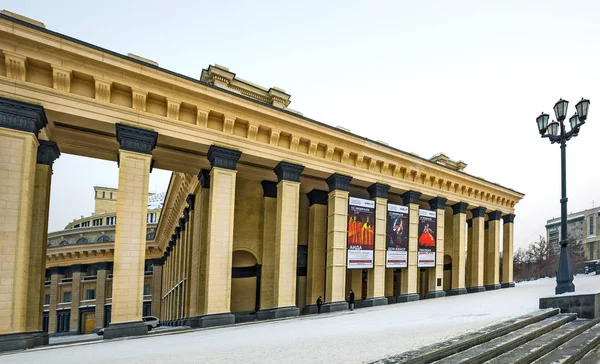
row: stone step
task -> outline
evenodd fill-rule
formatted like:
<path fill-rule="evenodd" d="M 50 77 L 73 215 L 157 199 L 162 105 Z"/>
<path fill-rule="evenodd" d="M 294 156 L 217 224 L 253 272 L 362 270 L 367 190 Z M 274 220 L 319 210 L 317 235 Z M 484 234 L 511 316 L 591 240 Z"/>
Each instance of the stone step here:
<path fill-rule="evenodd" d="M 559 314 L 502 336 L 448 357 L 440 361 L 446 364 L 456 364 L 454 363 L 472 364 L 483 363 L 511 350 L 570 322 L 576 320 L 577 314 Z"/>
<path fill-rule="evenodd" d="M 588 330 L 562 345 L 548 354 L 535 361 L 534 364 L 568 364 L 575 363 L 591 350 L 597 347 L 600 343 L 600 324 L 597 324 Z M 598 361 L 593 363 L 598 363 Z"/>
<path fill-rule="evenodd" d="M 373 362 L 373 364 L 393 364 L 397 363 L 416 364 L 427 364 L 439 360 L 502 336 L 530 325 L 554 316 L 559 313 L 559 309 L 544 309 L 525 315 L 510 319 L 474 332 L 469 333 L 447 341 L 443 343 L 431 345 L 423 348 L 382 359 Z"/>
<path fill-rule="evenodd" d="M 597 347 L 589 352 L 579 360 L 578 364 L 596 364 L 600 363 L 600 345 L 597 346 Z"/>
<path fill-rule="evenodd" d="M 600 323 L 600 319 L 594 320 L 583 320 L 579 319 L 570 322 L 518 347 L 488 361 L 486 364 L 506 364 L 504 363 L 519 364 L 529 363 L 543 356 L 597 324 Z"/>

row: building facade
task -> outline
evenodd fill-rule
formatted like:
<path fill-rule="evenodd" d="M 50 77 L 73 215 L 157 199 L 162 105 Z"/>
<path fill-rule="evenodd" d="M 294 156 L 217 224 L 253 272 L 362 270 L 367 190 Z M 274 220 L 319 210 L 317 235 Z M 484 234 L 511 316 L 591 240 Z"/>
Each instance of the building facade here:
<path fill-rule="evenodd" d="M 42 320 L 44 269 L 46 265 L 48 204 L 53 162 L 61 152 L 113 161 L 120 167 L 113 250 L 99 248 L 90 254 L 64 254 L 65 264 L 90 264 L 103 253 L 112 256 L 111 320 L 103 335 L 107 338 L 146 334 L 148 328 L 142 321 L 146 261 L 155 258 L 153 276 L 160 276 L 160 305 L 152 305 L 163 321 L 208 327 L 250 319 L 286 317 L 315 311 L 313 303 L 322 295 L 326 312 L 346 309 L 347 289 L 352 288 L 363 306 L 402 302 L 513 286 L 511 258 L 503 260 L 502 278 L 499 272 L 499 250 L 502 243 L 505 256 L 513 255 L 514 209 L 524 194 L 463 172 L 464 164 L 440 155 L 432 161 L 306 117 L 288 108 L 291 96 L 278 87 L 265 88 L 243 80 L 223 66 L 209 66 L 197 80 L 162 68 L 155 62 L 132 55 L 122 55 L 45 29 L 43 23 L 5 12 L 0 15 L 0 136 L 1 158 L 0 201 L 11 207 L 0 210 L 0 243 L 4 257 L 0 270 L 3 293 L 0 297 L 0 350 L 44 344 Z M 148 243 L 148 180 L 153 167 L 173 172 L 153 241 Z M 386 243 L 391 234 L 397 234 L 399 242 Z"/>
<path fill-rule="evenodd" d="M 567 236 L 573 243 L 582 245 L 587 259 L 592 260 L 599 259 L 600 253 L 600 235 L 598 232 L 598 222 L 600 214 L 600 207 L 592 208 L 567 215 Z M 547 240 L 555 253 L 560 252 L 560 217 L 547 220 L 546 226 Z"/>
<path fill-rule="evenodd" d="M 117 189 L 102 187 L 94 187 L 95 210 L 91 215 L 73 220 L 62 230 L 48 233 L 45 279 L 43 293 L 43 306 L 42 331 L 51 335 L 86 334 L 94 332 L 109 325 L 111 316 L 112 300 L 113 259 L 116 227 Z M 152 302 L 160 301 L 159 292 L 154 286 L 160 287 L 160 277 L 154 277 L 154 261 L 146 259 L 144 266 L 144 280 L 142 309 L 144 317 L 152 315 Z M 147 228 L 146 238 L 148 248 L 152 247 L 156 229 L 165 194 L 151 194 L 148 199 Z"/>

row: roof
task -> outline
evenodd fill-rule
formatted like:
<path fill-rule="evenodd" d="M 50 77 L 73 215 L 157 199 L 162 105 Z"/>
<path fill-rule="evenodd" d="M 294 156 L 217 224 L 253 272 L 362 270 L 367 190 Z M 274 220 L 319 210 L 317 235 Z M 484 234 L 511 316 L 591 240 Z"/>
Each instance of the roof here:
<path fill-rule="evenodd" d="M 158 209 L 162 209 L 166 195 L 166 192 L 162 192 L 148 196 L 148 208 L 149 210 Z"/>

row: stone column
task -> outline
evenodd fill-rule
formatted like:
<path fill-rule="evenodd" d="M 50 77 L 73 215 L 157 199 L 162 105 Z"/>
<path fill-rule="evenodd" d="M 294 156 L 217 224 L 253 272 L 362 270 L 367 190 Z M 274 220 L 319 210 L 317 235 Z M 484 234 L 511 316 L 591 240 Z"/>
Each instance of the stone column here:
<path fill-rule="evenodd" d="M 152 316 L 160 317 L 161 309 L 160 305 L 161 301 L 162 291 L 162 270 L 163 258 L 157 258 L 153 260 L 152 286 L 151 290 L 152 298 L 151 310 Z"/>
<path fill-rule="evenodd" d="M 37 152 L 37 161 L 35 175 L 35 183 L 32 210 L 32 224 L 30 242 L 29 268 L 27 310 L 27 332 L 34 333 L 36 346 L 48 344 L 48 334 L 43 332 L 42 327 L 43 298 L 46 260 L 50 191 L 52 172 L 52 163 L 61 155 L 55 142 L 41 140 Z"/>
<path fill-rule="evenodd" d="M 183 255 L 185 248 L 185 226 L 184 219 L 180 217 L 179 221 L 179 225 L 176 229 L 177 239 L 175 255 L 176 255 L 176 271 L 175 275 L 176 297 L 175 316 L 176 320 L 180 320 L 182 318 L 184 302 L 183 304 L 183 296 L 182 292 L 183 288 L 182 278 L 183 268 Z M 179 321 L 175 324 L 179 327 Z"/>
<path fill-rule="evenodd" d="M 306 305 L 301 312 L 304 314 L 313 314 L 317 313 L 317 309 L 316 302 L 319 296 L 323 299 L 325 292 L 325 275 L 327 235 L 327 191 L 313 189 L 307 195 L 309 202 L 308 258 L 307 275 Z"/>
<path fill-rule="evenodd" d="M 126 336 L 144 335 L 148 333 L 147 326 L 142 320 L 142 309 L 147 223 L 148 190 L 149 176 L 152 158 L 151 154 L 156 144 L 158 134 L 152 131 L 136 128 L 122 124 L 116 124 L 116 131 L 117 139 L 120 145 L 119 156 L 119 172 L 118 195 L 116 218 L 117 222 L 114 255 L 113 284 L 111 323 L 104 331 L 104 338 L 109 339 Z"/>
<path fill-rule="evenodd" d="M 349 184 L 353 177 L 345 176 L 337 173 L 328 177 L 326 181 L 329 187 L 328 204 L 327 241 L 326 266 L 326 283 L 323 312 L 331 312 L 344 310 L 348 309 L 348 305 L 345 300 L 347 237 Z"/>
<path fill-rule="evenodd" d="M 367 299 L 362 303 L 363 307 L 369 307 L 373 306 L 386 305 L 388 301 L 385 295 L 386 251 L 386 245 L 387 197 L 390 186 L 385 184 L 376 183 L 367 188 L 371 199 L 375 201 L 376 207 L 374 229 L 375 227 L 374 248 L 374 264 L 373 269 L 368 269 L 367 288 Z"/>
<path fill-rule="evenodd" d="M 32 221 L 32 210 L 34 202 L 35 176 L 38 144 L 37 133 L 48 124 L 42 106 L 40 106 L 0 97 L 0 245 L 2 249 L 2 264 L 0 264 L 0 308 L 0 351 L 30 348 L 35 344 L 34 336 L 27 332 L 27 308 L 28 288 L 30 269 L 29 265 Z"/>
<path fill-rule="evenodd" d="M 184 275 L 185 279 L 184 288 L 185 295 L 184 299 L 185 303 L 184 310 L 184 318 L 186 318 L 186 321 L 182 323 L 182 325 L 186 324 L 188 318 L 193 316 L 190 315 L 191 305 L 191 257 L 192 253 L 193 237 L 193 231 L 192 216 L 193 212 L 188 203 L 188 207 L 184 208 L 184 214 L 186 229 L 186 242 L 184 258 L 184 268 L 185 266 Z M 186 200 L 189 204 L 189 196 Z"/>
<path fill-rule="evenodd" d="M 436 212 L 436 264 L 435 268 L 428 268 L 429 270 L 428 292 L 425 294 L 425 298 L 436 298 L 445 296 L 445 292 L 443 289 L 443 272 L 445 248 L 445 207 L 447 200 L 441 197 L 437 197 L 429 200 L 430 209 Z"/>
<path fill-rule="evenodd" d="M 501 211 L 495 211 L 488 214 L 488 242 L 486 246 L 485 253 L 485 290 L 495 290 L 501 288 L 499 281 L 499 255 L 500 233 L 500 223 Z"/>
<path fill-rule="evenodd" d="M 417 266 L 418 250 L 418 233 L 419 205 L 419 201 L 421 193 L 413 191 L 409 191 L 402 194 L 403 203 L 409 207 L 409 224 L 408 259 L 407 268 L 401 269 L 401 281 L 400 294 L 397 298 L 397 302 L 406 302 L 419 300 L 420 296 L 417 292 L 417 282 L 419 271 Z"/>
<path fill-rule="evenodd" d="M 385 295 L 389 304 L 396 303 L 396 298 L 394 294 L 394 283 L 395 269 L 393 268 L 387 268 L 385 274 Z"/>
<path fill-rule="evenodd" d="M 79 334 L 79 309 L 81 297 L 81 292 L 82 268 L 82 264 L 71 265 L 72 273 L 71 296 L 70 330 L 70 333 Z"/>
<path fill-rule="evenodd" d="M 467 289 L 468 293 L 480 292 L 485 291 L 485 287 L 483 286 L 484 250 L 484 237 L 485 231 L 484 226 L 485 222 L 484 219 L 486 208 L 482 207 L 471 209 L 472 217 L 471 221 L 472 227 L 472 238 L 468 247 L 468 257 L 469 273 Z"/>
<path fill-rule="evenodd" d="M 263 212 L 263 240 L 262 259 L 261 274 L 260 297 L 260 311 L 268 310 L 276 307 L 274 301 L 274 283 L 275 261 L 274 255 L 276 242 L 277 199 L 277 183 L 265 180 L 261 182 L 263 189 L 263 201 L 264 205 Z"/>
<path fill-rule="evenodd" d="M 57 315 L 56 313 L 58 301 L 58 293 L 59 271 L 59 267 L 55 266 L 50 268 L 51 273 L 50 294 L 49 314 L 49 318 L 48 333 L 53 335 L 57 329 Z"/>
<path fill-rule="evenodd" d="M 206 309 L 204 315 L 197 320 L 199 327 L 206 327 L 230 324 L 234 324 L 235 318 L 230 311 L 232 260 L 234 220 L 235 197 L 237 164 L 242 152 L 213 145 L 209 148 L 207 156 L 211 164 L 210 181 L 211 185 L 209 199 L 207 230 L 207 262 L 206 266 L 207 282 L 205 294 Z"/>
<path fill-rule="evenodd" d="M 296 306 L 296 298 L 298 234 L 298 225 L 300 186 L 300 176 L 305 167 L 287 162 L 281 162 L 273 169 L 278 178 L 277 189 L 277 207 L 275 223 L 275 243 L 272 251 L 273 269 L 273 309 L 261 309 L 257 314 L 257 319 L 267 319 L 299 316 L 299 310 Z"/>
<path fill-rule="evenodd" d="M 106 288 L 107 273 L 108 263 L 106 262 L 96 263 L 97 271 L 97 276 L 95 292 L 96 297 L 95 310 L 95 331 L 104 328 L 105 314 Z"/>
<path fill-rule="evenodd" d="M 451 295 L 458 295 L 467 293 L 465 286 L 465 268 L 466 258 L 465 254 L 466 234 L 466 213 L 468 204 L 463 202 L 458 202 L 452 206 L 453 212 L 453 249 L 452 272 L 452 281 L 451 290 L 446 294 Z"/>
<path fill-rule="evenodd" d="M 515 214 L 508 214 L 502 217 L 504 223 L 503 226 L 503 261 L 502 280 L 501 287 L 503 288 L 514 287 L 515 285 L 513 278 L 513 250 L 514 228 L 514 222 Z"/>

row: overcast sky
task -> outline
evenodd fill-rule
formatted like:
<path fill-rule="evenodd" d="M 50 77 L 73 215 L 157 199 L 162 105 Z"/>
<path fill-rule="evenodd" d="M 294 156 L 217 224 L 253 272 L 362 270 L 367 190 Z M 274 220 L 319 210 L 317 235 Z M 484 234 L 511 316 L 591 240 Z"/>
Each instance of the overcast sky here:
<path fill-rule="evenodd" d="M 292 95 L 290 107 L 329 125 L 348 127 L 352 132 L 428 158 L 441 151 L 468 164 L 465 171 L 527 194 L 516 207 L 515 248 L 525 246 L 544 233 L 545 220 L 560 215 L 560 149 L 538 135 L 535 119 L 542 110 L 549 113 L 559 97 L 570 101 L 569 117 L 581 96 L 591 100 L 589 121 L 567 147 L 569 212 L 573 212 L 600 204 L 600 175 L 596 166 L 595 139 L 600 133 L 600 112 L 600 67 L 600 2 L 590 1 L 366 1 L 239 2 L 225 1 L 40 1 L 4 0 L 1 7 L 44 22 L 47 28 L 123 54 L 133 53 L 159 62 L 161 67 L 195 78 L 210 64 L 223 64 L 242 78 L 267 87 L 279 86 Z M 118 174 L 116 163 L 63 155 L 55 164 L 51 200 L 50 231 L 62 229 L 70 220 L 93 211 L 93 185 L 117 186 Z M 151 174 L 151 192 L 166 191 L 170 173 L 156 170 Z"/>

